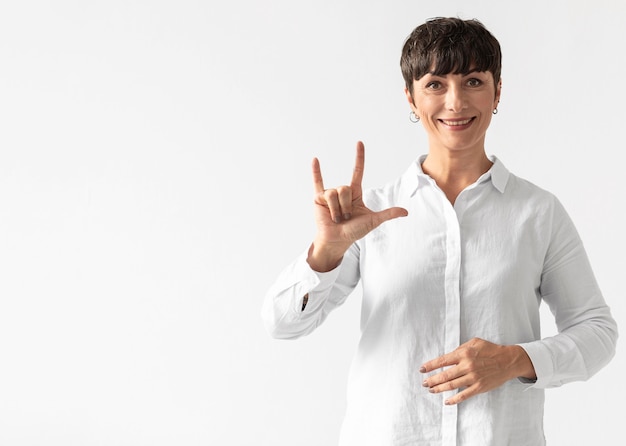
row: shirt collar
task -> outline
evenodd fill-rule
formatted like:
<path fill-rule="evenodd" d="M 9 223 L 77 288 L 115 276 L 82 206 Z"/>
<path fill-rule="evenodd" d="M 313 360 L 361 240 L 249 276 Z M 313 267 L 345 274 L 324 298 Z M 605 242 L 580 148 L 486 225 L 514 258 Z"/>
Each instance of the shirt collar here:
<path fill-rule="evenodd" d="M 421 165 L 425 159 L 427 155 L 421 155 L 418 159 L 414 161 L 402 177 L 402 184 L 408 196 L 411 197 L 415 194 L 419 187 L 432 182 L 432 178 L 423 172 Z M 493 163 L 492 167 L 478 179 L 477 183 L 491 181 L 492 185 L 501 193 L 504 193 L 510 176 L 510 172 L 496 156 L 492 155 L 488 157 Z"/>
<path fill-rule="evenodd" d="M 504 193 L 510 176 L 510 172 L 499 159 L 495 156 L 492 155 L 488 158 L 494 163 L 491 168 L 486 174 L 490 174 L 491 181 L 493 185 L 499 192 Z"/>

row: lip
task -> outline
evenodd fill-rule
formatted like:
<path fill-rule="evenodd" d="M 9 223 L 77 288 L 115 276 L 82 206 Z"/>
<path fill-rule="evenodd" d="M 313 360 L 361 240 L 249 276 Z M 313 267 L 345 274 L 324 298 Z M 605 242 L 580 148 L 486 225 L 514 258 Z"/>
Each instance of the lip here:
<path fill-rule="evenodd" d="M 454 131 L 463 130 L 469 128 L 477 117 L 471 117 L 469 118 L 465 118 L 443 119 L 439 119 L 437 120 L 447 128 Z"/>

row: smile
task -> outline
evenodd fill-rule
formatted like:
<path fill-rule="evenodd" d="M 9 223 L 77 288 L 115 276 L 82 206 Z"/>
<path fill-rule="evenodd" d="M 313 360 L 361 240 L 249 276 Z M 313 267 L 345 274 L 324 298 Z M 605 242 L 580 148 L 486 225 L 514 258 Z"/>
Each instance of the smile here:
<path fill-rule="evenodd" d="M 461 126 L 469 124 L 474 118 L 468 118 L 470 119 L 458 120 L 439 120 L 446 125 L 451 126 Z"/>

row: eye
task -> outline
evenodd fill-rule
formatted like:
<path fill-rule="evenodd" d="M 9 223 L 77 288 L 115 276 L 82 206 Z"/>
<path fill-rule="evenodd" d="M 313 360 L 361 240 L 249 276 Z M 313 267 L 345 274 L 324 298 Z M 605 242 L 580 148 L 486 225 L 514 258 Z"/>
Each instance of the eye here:
<path fill-rule="evenodd" d="M 438 81 L 431 81 L 426 84 L 426 89 L 431 90 L 437 90 L 441 88 L 441 83 Z"/>
<path fill-rule="evenodd" d="M 467 81 L 467 85 L 470 87 L 477 87 L 481 85 L 482 85 L 482 81 L 480 79 L 474 78 L 472 78 Z"/>

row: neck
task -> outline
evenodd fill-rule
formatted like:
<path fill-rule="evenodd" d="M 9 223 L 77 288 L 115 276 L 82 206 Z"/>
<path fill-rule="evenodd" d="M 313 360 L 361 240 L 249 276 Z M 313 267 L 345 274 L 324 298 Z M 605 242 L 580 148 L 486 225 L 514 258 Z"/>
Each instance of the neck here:
<path fill-rule="evenodd" d="M 471 153 L 454 153 L 448 152 L 444 153 L 431 151 L 423 162 L 422 167 L 423 171 L 430 176 L 443 191 L 446 195 L 449 201 L 454 205 L 456 198 L 461 191 L 478 180 L 479 177 L 489 170 L 493 163 L 487 157 L 483 149 L 479 152 Z"/>

